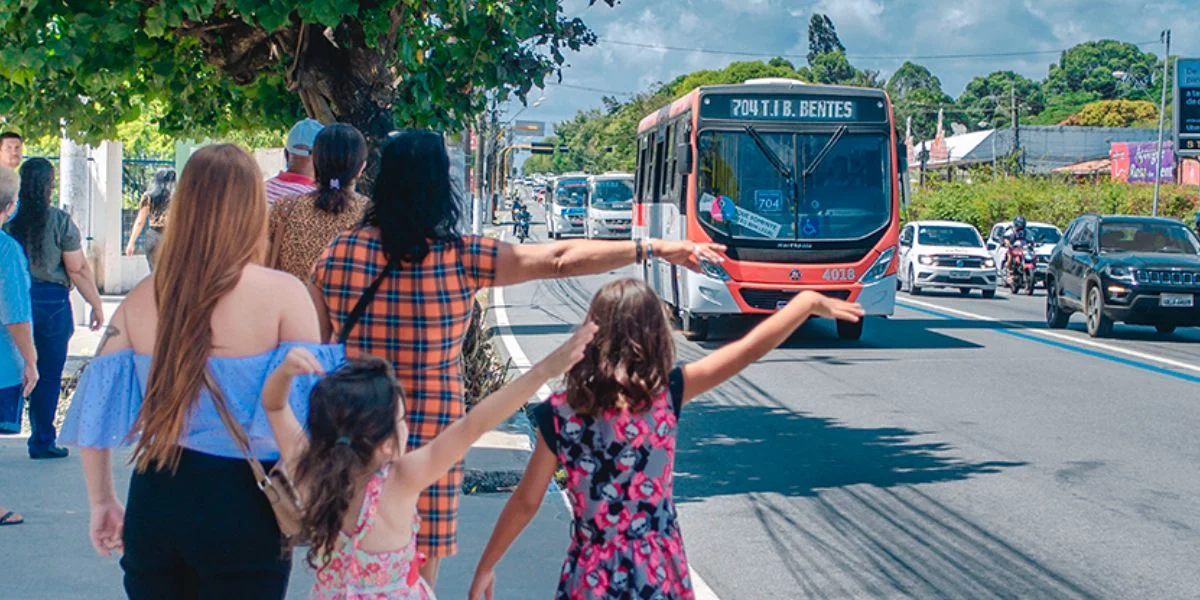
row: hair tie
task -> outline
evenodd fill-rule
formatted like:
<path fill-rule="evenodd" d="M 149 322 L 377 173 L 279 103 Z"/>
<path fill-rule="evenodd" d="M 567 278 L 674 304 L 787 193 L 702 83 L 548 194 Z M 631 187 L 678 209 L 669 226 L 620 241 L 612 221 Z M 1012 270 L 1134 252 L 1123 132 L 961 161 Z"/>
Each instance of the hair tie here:
<path fill-rule="evenodd" d="M 337 177 L 330 180 L 329 185 L 331 189 L 338 190 L 340 189 L 340 181 Z"/>
<path fill-rule="evenodd" d="M 351 444 L 351 440 L 349 436 L 343 435 L 336 440 L 335 445 L 339 445 L 350 446 Z"/>

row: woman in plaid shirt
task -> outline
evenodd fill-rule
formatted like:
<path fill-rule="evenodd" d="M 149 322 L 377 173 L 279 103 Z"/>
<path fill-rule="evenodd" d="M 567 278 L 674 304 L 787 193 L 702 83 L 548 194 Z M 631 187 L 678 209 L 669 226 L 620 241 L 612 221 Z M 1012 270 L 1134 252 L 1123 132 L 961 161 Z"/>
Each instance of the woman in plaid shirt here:
<path fill-rule="evenodd" d="M 460 356 L 476 293 L 484 287 L 515 285 L 526 281 L 603 273 L 651 256 L 698 271 L 700 260 L 720 262 L 722 246 L 680 241 L 604 241 L 574 240 L 538 245 L 511 245 L 486 237 L 463 235 L 457 231 L 461 206 L 451 184 L 448 157 L 442 136 L 431 131 L 407 130 L 394 135 L 384 148 L 372 201 L 362 226 L 337 236 L 316 264 L 312 291 L 326 338 L 341 330 L 356 302 L 378 277 L 382 277 L 378 292 L 346 340 L 347 356 L 372 355 L 391 361 L 405 393 L 410 449 L 424 445 L 465 413 Z M 456 553 L 457 510 L 463 469 L 461 463 L 446 477 L 426 490 L 419 504 L 422 524 L 418 539 L 419 549 L 429 557 L 421 575 L 434 586 L 440 559 Z"/>

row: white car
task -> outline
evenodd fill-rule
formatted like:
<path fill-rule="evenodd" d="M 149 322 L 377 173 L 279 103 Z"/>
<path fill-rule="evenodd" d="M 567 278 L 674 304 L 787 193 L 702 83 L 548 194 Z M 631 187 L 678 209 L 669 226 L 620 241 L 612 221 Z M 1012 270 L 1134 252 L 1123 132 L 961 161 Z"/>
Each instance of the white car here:
<path fill-rule="evenodd" d="M 634 192 L 634 175 L 619 173 L 610 173 L 602 175 L 595 175 L 589 178 L 587 198 L 587 215 L 585 225 L 586 237 L 590 239 L 630 239 L 632 219 L 632 203 Z"/>
<path fill-rule="evenodd" d="M 1035 244 L 1036 267 L 1035 274 L 1035 282 L 1044 283 L 1045 277 L 1053 250 L 1062 237 L 1062 231 L 1057 227 L 1051 224 L 1038 222 L 1029 222 L 1026 227 L 1033 237 Z M 987 248 L 998 266 L 1004 265 L 1007 251 L 1004 245 L 1004 238 L 1013 230 L 1011 221 L 994 224 L 987 241 Z"/>
<path fill-rule="evenodd" d="M 977 229 L 969 224 L 946 221 L 920 221 L 908 223 L 900 232 L 900 256 L 898 270 L 898 286 L 914 296 L 929 288 L 944 288 L 957 289 L 965 296 L 973 290 L 980 290 L 985 298 L 993 298 L 996 292 L 998 275 L 995 261 L 987 250 Z"/>

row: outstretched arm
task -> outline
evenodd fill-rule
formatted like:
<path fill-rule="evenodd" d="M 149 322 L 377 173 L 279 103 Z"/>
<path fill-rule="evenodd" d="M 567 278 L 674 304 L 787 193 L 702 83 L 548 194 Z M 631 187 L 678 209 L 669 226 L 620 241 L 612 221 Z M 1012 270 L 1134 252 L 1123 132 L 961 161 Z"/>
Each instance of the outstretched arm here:
<path fill-rule="evenodd" d="M 863 310 L 859 305 L 831 298 L 817 292 L 807 291 L 796 296 L 783 308 L 753 329 L 742 338 L 725 346 L 702 359 L 683 366 L 684 388 L 682 402 L 686 403 L 730 378 L 781 344 L 806 320 L 812 315 L 848 321 L 857 321 L 863 316 Z"/>
<path fill-rule="evenodd" d="M 536 447 L 525 472 L 517 488 L 504 507 L 479 562 L 468 596 L 468 600 L 493 599 L 496 566 L 536 514 L 546 493 L 558 463 L 557 457 L 549 448 L 539 431 Z"/>
<path fill-rule="evenodd" d="M 262 401 L 283 462 L 290 467 L 294 465 L 306 445 L 306 438 L 302 427 L 288 401 L 294 377 L 304 374 L 323 374 L 323 368 L 319 361 L 305 348 L 294 348 L 289 352 L 284 361 L 269 377 L 263 388 Z"/>
<path fill-rule="evenodd" d="M 496 267 L 496 286 L 506 286 L 533 280 L 567 277 L 602 273 L 634 263 L 637 259 L 636 241 L 622 241 L 569 240 L 547 244 L 525 245 L 500 244 Z M 719 263 L 725 259 L 719 254 L 725 247 L 717 244 L 699 244 L 687 241 L 644 240 L 643 249 L 670 263 L 699 271 L 700 260 Z"/>
<path fill-rule="evenodd" d="M 464 417 L 451 425 L 427 445 L 395 459 L 399 476 L 388 478 L 389 485 L 400 486 L 397 492 L 416 494 L 444 476 L 465 454 L 472 444 L 485 433 L 493 429 L 526 403 L 546 381 L 563 373 L 582 358 L 584 350 L 598 329 L 594 323 L 586 323 L 565 343 L 523 375 L 483 400 Z"/>

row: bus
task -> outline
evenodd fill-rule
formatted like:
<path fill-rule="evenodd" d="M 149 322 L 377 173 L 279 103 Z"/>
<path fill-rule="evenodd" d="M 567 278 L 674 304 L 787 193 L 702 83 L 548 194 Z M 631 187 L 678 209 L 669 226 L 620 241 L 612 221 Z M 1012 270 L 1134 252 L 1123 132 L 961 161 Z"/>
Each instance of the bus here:
<path fill-rule="evenodd" d="M 894 313 L 896 293 L 896 261 L 902 189 L 907 152 L 895 131 L 890 101 L 883 90 L 811 84 L 787 79 L 767 79 L 732 85 L 702 86 L 641 120 L 638 130 L 633 237 L 720 243 L 728 246 L 724 264 L 704 263 L 700 274 L 656 260 L 643 265 L 642 276 L 679 315 L 686 338 L 706 340 L 711 322 L 734 315 L 763 315 L 773 313 L 802 289 L 861 303 L 867 315 L 886 316 Z M 863 323 L 837 322 L 838 338 L 857 341 L 863 333 Z"/>
<path fill-rule="evenodd" d="M 624 173 L 606 173 L 602 175 L 594 175 L 589 178 L 587 198 L 586 238 L 591 239 L 631 239 L 632 203 L 634 192 L 634 178 L 632 174 Z"/>
<path fill-rule="evenodd" d="M 588 185 L 588 175 L 583 173 L 568 173 L 554 178 L 549 187 L 549 196 L 547 202 L 547 229 L 552 239 L 559 239 L 568 234 L 584 234 L 585 230 L 584 221 L 587 213 L 586 200 Z"/>

